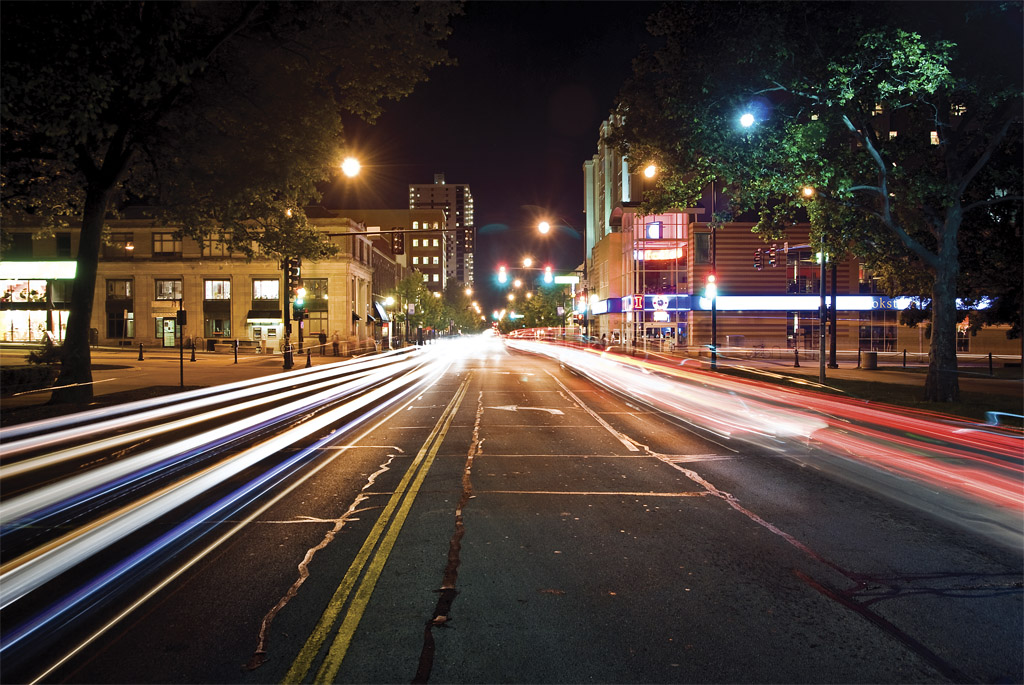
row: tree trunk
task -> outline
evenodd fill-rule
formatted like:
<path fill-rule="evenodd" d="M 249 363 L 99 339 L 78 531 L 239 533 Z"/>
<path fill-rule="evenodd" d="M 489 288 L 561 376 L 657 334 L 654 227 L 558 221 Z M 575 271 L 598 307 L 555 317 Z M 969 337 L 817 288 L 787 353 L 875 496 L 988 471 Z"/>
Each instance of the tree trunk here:
<path fill-rule="evenodd" d="M 87 192 L 83 215 L 76 272 L 68 321 L 62 351 L 62 364 L 57 383 L 58 388 L 53 391 L 50 403 L 86 402 L 93 397 L 89 336 L 103 228 L 110 190 L 90 187 Z"/>
<path fill-rule="evenodd" d="M 959 207 L 953 207 L 949 213 L 944 228 L 932 294 L 932 328 L 928 371 L 925 384 L 925 400 L 939 402 L 954 402 L 959 400 L 959 390 L 956 345 L 956 328 L 959 317 L 956 306 L 956 290 L 959 268 L 957 237 L 959 225 Z"/>

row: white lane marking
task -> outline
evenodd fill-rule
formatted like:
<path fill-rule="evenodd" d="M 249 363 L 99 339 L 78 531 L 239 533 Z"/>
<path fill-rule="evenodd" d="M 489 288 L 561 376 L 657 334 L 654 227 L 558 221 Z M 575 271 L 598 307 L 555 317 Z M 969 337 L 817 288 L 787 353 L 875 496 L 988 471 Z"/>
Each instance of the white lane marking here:
<path fill-rule="evenodd" d="M 621 491 L 546 491 L 524 490 L 479 490 L 475 493 L 482 495 L 499 495 L 503 494 L 512 495 L 546 495 L 587 496 L 621 496 L 644 497 L 701 497 L 715 494 L 705 490 L 701 491 L 667 492 L 643 492 Z"/>
<path fill-rule="evenodd" d="M 587 406 L 552 373 L 548 371 L 548 375 L 585 411 L 595 420 L 622 443 L 629 450 L 635 452 L 639 452 L 640 448 L 627 436 L 617 431 L 606 421 L 595 412 Z"/>
<path fill-rule="evenodd" d="M 700 454 L 696 455 L 676 455 L 674 456 L 662 455 L 663 460 L 673 463 L 681 463 L 707 461 L 724 460 L 736 458 L 732 455 L 708 454 Z"/>
<path fill-rule="evenodd" d="M 513 405 L 506 405 L 502 406 L 489 406 L 483 408 L 510 411 L 514 412 L 522 410 L 541 411 L 547 412 L 553 415 L 565 415 L 561 410 L 549 408 Z"/>

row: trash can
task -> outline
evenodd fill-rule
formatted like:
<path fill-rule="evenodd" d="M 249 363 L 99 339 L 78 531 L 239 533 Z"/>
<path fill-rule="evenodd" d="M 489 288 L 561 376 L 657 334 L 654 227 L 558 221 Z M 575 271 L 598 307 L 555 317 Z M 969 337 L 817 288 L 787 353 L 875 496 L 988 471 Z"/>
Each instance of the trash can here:
<path fill-rule="evenodd" d="M 216 348 L 216 339 L 206 339 L 206 350 L 209 352 L 214 352 Z"/>
<path fill-rule="evenodd" d="M 871 370 L 877 369 L 877 351 L 864 351 L 862 354 L 862 360 L 861 365 L 862 369 Z"/>
<path fill-rule="evenodd" d="M 99 337 L 99 333 L 98 329 L 90 328 L 89 333 L 89 342 L 90 346 L 98 346 Z"/>

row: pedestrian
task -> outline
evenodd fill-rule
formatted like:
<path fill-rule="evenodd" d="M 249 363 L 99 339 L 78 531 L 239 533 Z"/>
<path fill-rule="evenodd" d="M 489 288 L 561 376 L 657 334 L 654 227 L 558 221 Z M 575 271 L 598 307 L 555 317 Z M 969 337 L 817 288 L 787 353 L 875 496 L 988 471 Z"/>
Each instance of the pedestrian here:
<path fill-rule="evenodd" d="M 601 339 L 601 345 L 602 349 L 606 349 L 607 347 L 607 334 L 602 334 Z"/>
<path fill-rule="evenodd" d="M 320 356 L 325 356 L 325 348 L 327 340 L 326 332 L 320 330 L 318 337 L 320 345 Z"/>
<path fill-rule="evenodd" d="M 332 338 L 333 354 L 335 357 L 339 356 L 340 337 L 336 330 L 333 334 Z"/>

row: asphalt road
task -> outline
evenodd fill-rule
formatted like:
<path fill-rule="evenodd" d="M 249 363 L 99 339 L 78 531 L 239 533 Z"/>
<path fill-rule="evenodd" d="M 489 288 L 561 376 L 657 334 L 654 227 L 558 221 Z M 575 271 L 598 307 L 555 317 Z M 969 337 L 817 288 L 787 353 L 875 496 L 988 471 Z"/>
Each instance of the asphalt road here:
<path fill-rule="evenodd" d="M 791 460 L 745 444 L 720 444 L 603 390 L 546 360 L 506 351 L 499 341 L 483 339 L 436 384 L 310 465 L 272 500 L 250 508 L 252 519 L 225 522 L 238 531 L 201 557 L 193 550 L 132 591 L 154 594 L 47 676 L 46 680 L 82 683 L 452 682 L 843 682 L 1021 682 L 1024 678 L 1021 550 L 1006 549 L 855 484 L 833 479 L 796 453 Z M 40 672 L 63 655 L 53 650 Z M 122 607 L 107 607 L 106 618 L 116 618 Z"/>

